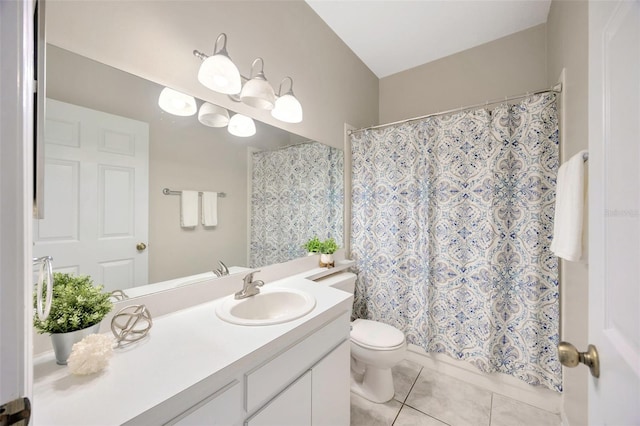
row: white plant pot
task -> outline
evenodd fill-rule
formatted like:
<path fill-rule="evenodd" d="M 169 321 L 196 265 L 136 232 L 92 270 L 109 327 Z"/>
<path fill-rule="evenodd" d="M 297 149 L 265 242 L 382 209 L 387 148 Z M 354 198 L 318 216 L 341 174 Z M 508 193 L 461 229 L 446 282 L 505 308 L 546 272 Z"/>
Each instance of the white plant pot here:
<path fill-rule="evenodd" d="M 321 253 L 320 256 L 320 266 L 323 267 L 332 267 L 335 265 L 334 260 L 334 255 L 332 254 L 327 254 Z"/>
<path fill-rule="evenodd" d="M 54 333 L 50 334 L 52 343 L 56 358 L 56 363 L 60 365 L 66 365 L 68 357 L 71 353 L 73 345 L 91 334 L 95 334 L 99 332 L 100 322 L 94 325 L 83 329 L 65 333 Z"/>

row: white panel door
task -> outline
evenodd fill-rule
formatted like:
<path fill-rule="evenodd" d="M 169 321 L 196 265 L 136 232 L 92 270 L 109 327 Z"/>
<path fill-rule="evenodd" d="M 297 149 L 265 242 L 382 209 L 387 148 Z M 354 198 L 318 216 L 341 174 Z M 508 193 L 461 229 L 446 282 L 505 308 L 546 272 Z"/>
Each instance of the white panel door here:
<path fill-rule="evenodd" d="M 590 1 L 589 6 L 589 191 L 590 238 L 589 247 L 589 340 L 599 350 L 601 370 L 599 379 L 591 377 L 589 388 L 589 423 L 596 425 L 628 425 L 640 423 L 640 1 Z"/>
<path fill-rule="evenodd" d="M 45 187 L 44 191 L 45 217 L 34 222 L 34 256 L 53 255 L 55 270 L 93 276 L 95 284 L 104 284 L 106 292 L 148 283 L 148 255 L 146 250 L 138 251 L 135 245 L 148 242 L 148 125 L 142 122 L 53 100 L 47 99 L 45 131 Z"/>

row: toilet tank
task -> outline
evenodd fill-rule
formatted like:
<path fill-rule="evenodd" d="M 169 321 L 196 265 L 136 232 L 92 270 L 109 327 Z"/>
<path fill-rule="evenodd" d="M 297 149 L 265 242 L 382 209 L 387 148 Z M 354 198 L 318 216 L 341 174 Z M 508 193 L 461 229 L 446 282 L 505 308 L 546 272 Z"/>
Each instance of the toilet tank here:
<path fill-rule="evenodd" d="M 357 275 L 353 273 L 349 272 L 340 272 L 316 280 L 316 282 L 321 284 L 330 286 L 347 292 L 351 294 L 354 294 Z"/>

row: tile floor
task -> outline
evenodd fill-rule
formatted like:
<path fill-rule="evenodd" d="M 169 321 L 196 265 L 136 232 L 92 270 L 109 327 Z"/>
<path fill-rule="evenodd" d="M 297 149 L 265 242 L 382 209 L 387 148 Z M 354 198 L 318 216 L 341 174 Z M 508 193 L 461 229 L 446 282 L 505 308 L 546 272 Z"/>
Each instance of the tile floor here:
<path fill-rule="evenodd" d="M 394 399 L 384 404 L 376 404 L 351 393 L 351 426 L 461 426 L 465 425 L 476 426 L 557 426 L 561 424 L 560 416 L 481 388 L 452 377 L 434 371 L 407 360 L 393 368 L 395 391 Z"/>

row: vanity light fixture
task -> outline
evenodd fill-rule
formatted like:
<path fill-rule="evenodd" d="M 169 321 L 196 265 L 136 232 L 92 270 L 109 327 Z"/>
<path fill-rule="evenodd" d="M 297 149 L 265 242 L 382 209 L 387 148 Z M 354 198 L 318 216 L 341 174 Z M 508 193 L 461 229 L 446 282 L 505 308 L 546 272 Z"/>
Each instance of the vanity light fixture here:
<path fill-rule="evenodd" d="M 264 60 L 259 57 L 253 61 L 251 71 L 250 79 L 243 85 L 240 95 L 240 101 L 255 108 L 271 110 L 275 107 L 275 94 L 274 90 L 267 80 L 264 74 Z M 253 69 L 259 60 L 261 65 L 259 72 L 253 77 Z"/>
<path fill-rule="evenodd" d="M 237 102 L 242 102 L 252 107 L 272 111 L 273 117 L 285 122 L 298 123 L 302 121 L 302 108 L 300 103 L 294 95 L 292 89 L 293 81 L 291 77 L 286 77 L 282 80 L 290 79 L 290 90 L 282 96 L 282 82 L 277 97 L 273 88 L 266 79 L 264 72 L 264 61 L 260 56 L 253 61 L 249 78 L 242 76 L 231 60 L 226 50 L 227 35 L 222 32 L 216 39 L 213 56 L 209 56 L 197 50 L 192 51 L 194 55 L 203 61 L 198 72 L 198 79 L 205 87 L 220 93 L 227 94 L 229 98 Z M 259 61 L 260 68 L 254 77 L 254 69 Z M 218 43 L 223 39 L 222 48 L 218 50 Z"/>
<path fill-rule="evenodd" d="M 159 106 L 165 111 L 171 114 L 179 116 L 190 116 L 195 114 L 197 110 L 195 99 L 191 96 L 167 87 L 165 87 L 161 92 L 158 102 Z"/>
<path fill-rule="evenodd" d="M 229 114 L 227 110 L 217 105 L 212 104 L 208 102 L 204 102 L 200 107 L 198 115 L 198 119 L 202 124 L 210 127 L 214 127 L 218 128 L 227 126 L 230 120 Z"/>
<path fill-rule="evenodd" d="M 290 123 L 298 123 L 302 121 L 303 117 L 303 113 L 301 105 L 293 93 L 293 81 L 291 77 L 287 76 L 281 81 L 275 103 L 275 107 L 271 112 L 272 116 L 278 120 Z M 289 91 L 282 95 L 282 86 L 287 78 L 290 82 L 290 86 Z"/>
<path fill-rule="evenodd" d="M 256 133 L 256 129 L 254 121 L 250 117 L 240 114 L 234 114 L 231 118 L 228 124 L 228 130 L 232 135 L 240 137 L 247 137 L 252 136 Z"/>
<path fill-rule="evenodd" d="M 198 73 L 198 80 L 206 87 L 217 92 L 231 95 L 240 93 L 242 85 L 240 73 L 237 67 L 230 58 L 226 49 L 227 37 L 225 33 L 221 33 L 217 38 L 214 47 L 214 52 L 212 56 L 208 56 L 196 50 L 192 51 L 194 55 L 203 60 Z M 224 42 L 220 50 L 218 50 L 218 43 L 223 36 Z"/>

